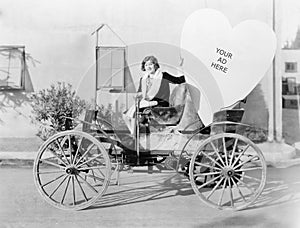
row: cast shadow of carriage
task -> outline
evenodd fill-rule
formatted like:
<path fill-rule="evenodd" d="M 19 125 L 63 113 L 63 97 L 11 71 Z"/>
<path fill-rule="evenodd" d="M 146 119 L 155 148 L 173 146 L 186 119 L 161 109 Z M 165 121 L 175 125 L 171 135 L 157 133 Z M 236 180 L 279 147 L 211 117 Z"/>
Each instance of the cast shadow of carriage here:
<path fill-rule="evenodd" d="M 278 168 L 276 170 L 276 178 L 272 177 L 272 179 L 266 182 L 265 188 L 260 196 L 253 205 L 243 210 L 250 210 L 258 208 L 266 208 L 274 206 L 284 205 L 288 204 L 292 204 L 300 201 L 300 177 L 294 173 L 291 173 L 290 170 L 286 171 L 286 168 L 282 169 Z M 283 173 L 285 172 L 289 172 L 287 176 Z"/>
<path fill-rule="evenodd" d="M 110 186 L 110 191 L 106 194 L 93 205 L 86 210 L 95 209 L 127 205 L 132 204 L 136 204 L 143 203 L 147 201 L 159 200 L 169 198 L 180 196 L 189 196 L 194 194 L 189 181 L 186 177 L 177 173 L 173 172 L 172 173 L 168 172 L 169 173 L 162 173 L 158 174 L 154 173 L 149 176 L 149 174 L 141 174 L 139 181 L 139 174 L 132 174 L 124 183 L 123 180 L 120 186 Z"/>

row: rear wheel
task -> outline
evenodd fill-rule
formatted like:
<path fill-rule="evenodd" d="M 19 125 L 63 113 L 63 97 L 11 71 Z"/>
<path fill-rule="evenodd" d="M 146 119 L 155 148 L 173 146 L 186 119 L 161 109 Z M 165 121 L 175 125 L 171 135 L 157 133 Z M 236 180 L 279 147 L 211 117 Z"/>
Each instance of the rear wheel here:
<path fill-rule="evenodd" d="M 66 131 L 57 134 L 48 139 L 41 147 L 35 160 L 34 165 L 34 178 L 36 186 L 43 198 L 52 205 L 58 208 L 66 210 L 78 210 L 86 208 L 90 206 L 105 193 L 109 183 L 111 172 L 111 166 L 109 156 L 105 148 L 98 140 L 87 133 L 78 131 Z"/>
<path fill-rule="evenodd" d="M 189 171 L 189 175 L 192 187 L 197 196 L 205 203 L 213 207 L 220 209 L 227 209 L 240 210 L 252 204 L 262 192 L 266 181 L 266 165 L 264 157 L 259 148 L 251 141 L 247 138 L 238 134 L 222 133 L 210 137 L 203 141 L 197 152 L 193 154 L 190 164 Z"/>

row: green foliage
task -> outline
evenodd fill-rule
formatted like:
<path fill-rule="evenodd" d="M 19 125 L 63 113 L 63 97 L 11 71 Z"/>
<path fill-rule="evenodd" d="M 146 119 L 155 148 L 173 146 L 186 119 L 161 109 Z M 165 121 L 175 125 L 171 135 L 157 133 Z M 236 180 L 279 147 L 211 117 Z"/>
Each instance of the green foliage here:
<path fill-rule="evenodd" d="M 113 110 L 113 105 L 110 103 L 109 103 L 106 108 L 104 105 L 97 106 L 97 116 L 105 120 L 111 124 L 115 129 L 119 129 L 119 130 L 123 129 L 127 129 L 126 126 L 126 125 L 123 119 L 122 114 L 121 112 L 117 112 Z M 121 110 L 123 110 L 124 109 L 122 105 Z"/>
<path fill-rule="evenodd" d="M 58 132 L 71 129 L 75 127 L 73 121 L 65 117 L 70 117 L 75 118 L 79 116 L 87 106 L 87 103 L 79 98 L 72 89 L 72 85 L 59 82 L 56 85 L 52 84 L 49 89 L 44 89 L 32 95 L 31 100 L 32 100 L 31 104 L 33 111 L 33 120 L 37 121 L 43 126 L 40 130 L 38 134 L 41 138 L 45 140 L 56 132 Z"/>

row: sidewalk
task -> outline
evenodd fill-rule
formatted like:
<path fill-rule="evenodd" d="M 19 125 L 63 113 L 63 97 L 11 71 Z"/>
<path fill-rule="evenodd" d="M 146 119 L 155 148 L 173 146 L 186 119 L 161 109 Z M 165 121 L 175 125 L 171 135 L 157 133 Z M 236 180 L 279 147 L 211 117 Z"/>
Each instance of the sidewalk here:
<path fill-rule="evenodd" d="M 0 139 L 0 166 L 13 166 L 15 167 L 32 166 L 40 145 L 44 142 L 36 137 L 31 139 Z M 282 143 L 268 142 L 257 144 L 257 146 L 260 148 L 264 155 L 268 166 L 272 166 L 278 168 L 285 168 L 291 166 L 300 164 L 300 142 L 292 146 Z"/>

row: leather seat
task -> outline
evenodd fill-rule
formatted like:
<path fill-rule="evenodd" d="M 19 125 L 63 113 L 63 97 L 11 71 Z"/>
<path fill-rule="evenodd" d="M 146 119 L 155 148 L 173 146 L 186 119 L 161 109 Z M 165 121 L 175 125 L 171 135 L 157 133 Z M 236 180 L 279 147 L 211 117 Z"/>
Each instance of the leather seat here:
<path fill-rule="evenodd" d="M 177 126 L 177 130 L 194 130 L 204 126 L 196 111 L 188 88 L 188 84 L 184 83 L 176 86 L 171 93 L 169 102 L 171 107 L 155 107 L 151 109 L 151 113 L 153 117 L 155 122 L 159 125 L 172 126 Z"/>

